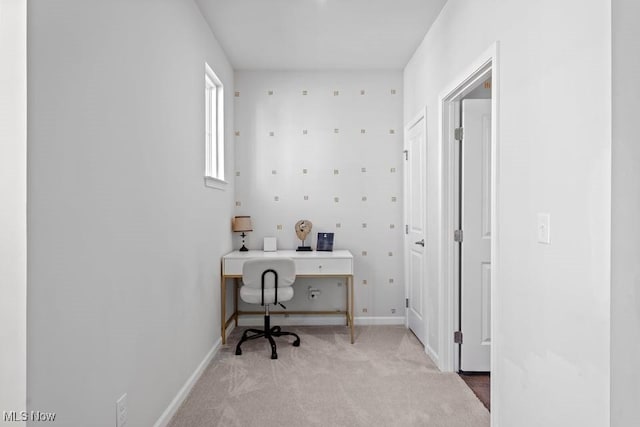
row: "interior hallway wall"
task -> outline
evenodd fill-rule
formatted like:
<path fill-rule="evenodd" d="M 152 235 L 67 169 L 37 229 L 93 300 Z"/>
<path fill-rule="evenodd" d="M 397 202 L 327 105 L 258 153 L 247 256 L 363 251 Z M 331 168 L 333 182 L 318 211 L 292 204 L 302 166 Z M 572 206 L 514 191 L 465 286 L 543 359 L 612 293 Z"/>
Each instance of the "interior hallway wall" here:
<path fill-rule="evenodd" d="M 28 275 L 28 410 L 56 411 L 56 426 L 115 426 L 117 398 L 128 393 L 128 426 L 152 426 L 220 338 L 219 268 L 221 255 L 232 249 L 229 222 L 233 209 L 233 183 L 224 192 L 204 186 L 204 64 L 207 60 L 226 87 L 227 169 L 233 170 L 233 70 L 193 1 L 65 0 L 33 0 L 28 2 L 28 133 Z"/>
<path fill-rule="evenodd" d="M 252 215 L 254 227 L 248 238 L 249 249 L 261 249 L 264 236 L 276 236 L 279 249 L 295 249 L 299 244 L 293 227 L 300 218 L 313 222 L 310 244 L 315 249 L 317 232 L 335 232 L 335 249 L 348 249 L 355 255 L 355 315 L 362 322 L 402 323 L 404 314 L 402 184 L 403 151 L 402 128 L 402 73 L 397 71 L 320 72 L 266 72 L 238 71 L 236 75 L 236 167 L 236 215 Z M 329 279 L 319 286 L 316 280 L 298 279 L 294 299 L 287 307 L 291 309 L 344 309 L 344 280 Z M 306 294 L 309 286 L 319 287 L 321 294 L 318 300 L 309 301 Z"/>
<path fill-rule="evenodd" d="M 27 76 L 26 72 L 27 58 L 26 22 L 27 18 L 26 2 L 19 0 L 0 0 L 0 201 L 0 346 L 0 411 L 24 411 L 26 407 L 26 330 L 27 316 L 26 312 L 27 270 L 26 197 L 27 157 Z M 7 425 L 25 425 L 21 422 L 7 422 Z M 3 416 L 0 425 L 6 425 Z"/>
<path fill-rule="evenodd" d="M 609 0 L 580 1 L 576 0 L 527 2 L 507 0 L 450 0 L 406 67 L 404 77 L 405 120 L 428 105 L 428 204 L 427 234 L 440 237 L 428 239 L 428 284 L 440 284 L 443 272 L 438 259 L 445 238 L 438 206 L 442 196 L 439 178 L 441 150 L 438 140 L 439 96 L 494 43 L 499 41 L 498 194 L 498 227 L 494 235 L 499 243 L 494 299 L 492 340 L 496 359 L 492 376 L 492 416 L 495 427 L 579 426 L 603 426 L 609 423 L 610 348 L 611 134 L 611 13 Z M 537 243 L 537 213 L 551 214 L 551 245 Z M 450 346 L 451 337 L 439 337 Z"/>
<path fill-rule="evenodd" d="M 634 0 L 612 0 L 613 29 L 613 109 L 612 210 L 612 260 L 611 345 L 611 427 L 622 427 L 640 425 L 640 412 L 637 407 L 640 400 L 640 367 L 637 362 L 640 358 L 640 222 L 640 147 L 638 143 L 637 116 L 640 109 L 640 54 L 640 29 L 637 24 L 637 18 L 640 14 L 640 3 Z"/>

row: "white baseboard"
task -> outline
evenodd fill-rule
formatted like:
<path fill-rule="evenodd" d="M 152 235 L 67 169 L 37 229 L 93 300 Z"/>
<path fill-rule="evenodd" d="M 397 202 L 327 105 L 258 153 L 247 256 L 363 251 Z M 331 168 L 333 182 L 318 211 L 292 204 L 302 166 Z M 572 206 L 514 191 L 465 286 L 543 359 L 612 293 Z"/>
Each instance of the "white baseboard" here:
<path fill-rule="evenodd" d="M 358 325 L 405 325 L 406 321 L 405 316 L 376 316 L 364 317 L 355 317 L 355 324 Z"/>
<path fill-rule="evenodd" d="M 221 338 L 218 338 L 211 349 L 204 358 L 176 395 L 169 405 L 153 426 L 155 427 L 166 427 L 181 405 L 208 365 L 221 347 Z"/>
<path fill-rule="evenodd" d="M 281 315 L 272 317 L 272 324 L 282 326 L 310 326 L 333 325 L 346 325 L 346 319 L 345 315 L 325 315 L 321 316 L 305 315 L 290 315 L 285 317 Z M 261 315 L 246 315 L 239 318 L 239 326 L 264 326 L 264 317 Z"/>
<path fill-rule="evenodd" d="M 228 327 L 227 326 L 226 333 L 227 338 L 231 332 L 235 329 L 235 323 L 233 322 L 232 321 Z"/>
<path fill-rule="evenodd" d="M 334 325 L 345 325 L 346 320 L 344 315 L 328 316 L 297 315 L 293 315 L 286 317 L 278 316 L 274 318 L 273 323 L 282 326 L 311 326 Z M 377 316 L 372 316 L 368 317 L 355 317 L 355 325 L 405 325 L 405 316 L 389 316 L 385 317 Z M 239 321 L 239 326 L 263 326 L 263 316 L 243 316 Z"/>
<path fill-rule="evenodd" d="M 440 361 L 438 356 L 429 345 L 425 345 L 425 351 L 426 353 L 431 359 L 438 368 L 442 371 L 442 367 L 440 365 Z"/>

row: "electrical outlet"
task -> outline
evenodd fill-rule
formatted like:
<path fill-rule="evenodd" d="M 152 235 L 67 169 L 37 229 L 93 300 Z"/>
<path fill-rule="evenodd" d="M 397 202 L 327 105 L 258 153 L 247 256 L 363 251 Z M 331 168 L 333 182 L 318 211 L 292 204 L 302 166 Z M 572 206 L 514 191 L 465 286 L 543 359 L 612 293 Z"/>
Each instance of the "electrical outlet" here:
<path fill-rule="evenodd" d="M 312 287 L 308 288 L 308 299 L 311 300 L 315 300 L 319 298 L 320 294 L 321 293 L 319 289 L 311 288 Z"/>
<path fill-rule="evenodd" d="M 125 392 L 116 402 L 116 427 L 125 427 L 127 424 L 128 410 L 127 399 L 127 395 Z"/>
<path fill-rule="evenodd" d="M 396 313 L 396 309 L 394 308 L 392 308 L 391 311 L 392 314 L 395 314 Z"/>

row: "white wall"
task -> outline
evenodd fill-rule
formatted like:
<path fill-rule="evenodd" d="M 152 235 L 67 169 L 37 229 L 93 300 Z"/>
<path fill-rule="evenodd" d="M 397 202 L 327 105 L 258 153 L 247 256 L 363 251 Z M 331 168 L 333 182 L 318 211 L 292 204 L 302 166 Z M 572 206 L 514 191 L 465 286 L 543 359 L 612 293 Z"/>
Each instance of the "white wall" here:
<path fill-rule="evenodd" d="M 23 411 L 26 407 L 26 297 L 27 286 L 26 275 L 27 244 L 26 227 L 26 173 L 26 129 L 27 96 L 26 79 L 26 2 L 18 0 L 0 0 L 0 7 L 0 178 L 0 341 L 2 348 L 0 352 L 0 411 Z M 17 426 L 25 423 L 6 423 Z M 0 418 L 0 424 L 4 425 L 3 418 Z"/>
<path fill-rule="evenodd" d="M 436 255 L 442 248 L 442 221 L 437 208 L 443 190 L 439 188 L 438 97 L 475 60 L 495 42 L 499 41 L 499 141 L 498 228 L 495 236 L 499 246 L 496 268 L 493 346 L 496 357 L 492 379 L 492 417 L 494 426 L 603 426 L 609 423 L 610 255 L 611 139 L 610 1 L 600 0 L 585 2 L 579 0 L 523 2 L 507 0 L 450 0 L 405 69 L 405 120 L 428 105 L 428 179 L 431 184 L 428 194 L 428 234 L 441 236 L 429 242 L 428 283 L 438 283 L 442 273 Z M 536 243 L 536 216 L 540 211 L 551 214 L 551 246 Z"/>
<path fill-rule="evenodd" d="M 254 230 L 248 237 L 249 248 L 262 249 L 263 236 L 276 236 L 280 249 L 295 249 L 300 243 L 295 234 L 294 225 L 299 219 L 309 219 L 313 224 L 311 246 L 315 248 L 317 232 L 335 232 L 335 249 L 348 249 L 355 255 L 355 314 L 362 322 L 374 316 L 378 321 L 402 323 L 404 314 L 402 191 L 402 71 L 314 72 L 241 72 L 236 73 L 236 215 L 252 215 Z M 331 279 L 318 287 L 322 293 L 317 301 L 308 301 L 306 287 L 318 285 L 317 280 L 298 279 L 294 300 L 286 306 L 290 309 L 309 309 L 328 310 L 344 308 L 344 280 Z"/>
<path fill-rule="evenodd" d="M 226 86 L 227 170 L 233 168 L 232 121 L 233 70 L 193 1 L 32 0 L 28 4 L 29 115 L 28 184 L 29 267 L 28 304 L 28 409 L 57 412 L 57 426 L 115 426 L 115 401 L 128 392 L 129 426 L 152 426 L 219 339 L 219 257 L 231 249 L 230 219 L 232 215 L 233 185 L 223 191 L 204 187 L 204 61 L 209 63 Z"/>
<path fill-rule="evenodd" d="M 637 362 L 640 358 L 640 229 L 638 221 L 640 214 L 640 149 L 638 143 L 637 114 L 640 109 L 640 55 L 640 30 L 637 24 L 637 18 L 640 14 L 640 3 L 633 0 L 614 0 L 612 4 L 613 26 L 613 132 L 612 193 L 612 267 L 611 340 L 611 426 L 622 427 L 640 425 L 640 413 L 637 406 L 640 401 L 640 367 Z"/>

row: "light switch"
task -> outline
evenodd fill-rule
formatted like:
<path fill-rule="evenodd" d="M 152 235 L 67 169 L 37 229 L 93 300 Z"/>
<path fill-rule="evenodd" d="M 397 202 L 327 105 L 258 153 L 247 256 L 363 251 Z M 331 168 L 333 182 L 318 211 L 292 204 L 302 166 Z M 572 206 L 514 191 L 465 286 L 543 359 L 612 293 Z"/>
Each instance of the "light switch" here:
<path fill-rule="evenodd" d="M 537 218 L 537 239 L 539 243 L 550 244 L 550 214 L 546 213 L 538 213 Z"/>

